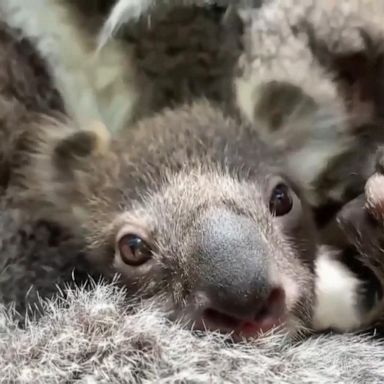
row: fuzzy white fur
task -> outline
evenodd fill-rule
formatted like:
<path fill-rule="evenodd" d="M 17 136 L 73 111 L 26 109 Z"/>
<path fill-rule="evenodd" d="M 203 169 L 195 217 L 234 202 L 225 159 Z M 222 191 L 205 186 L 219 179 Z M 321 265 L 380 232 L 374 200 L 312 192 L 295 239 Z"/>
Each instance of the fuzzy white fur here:
<path fill-rule="evenodd" d="M 118 0 L 114 6 L 104 25 L 100 35 L 99 42 L 99 46 L 100 48 L 105 46 L 106 42 L 110 39 L 123 23 L 133 21 L 138 19 L 149 10 L 151 6 L 154 6 L 155 1 L 151 0 Z"/>
<path fill-rule="evenodd" d="M 260 383 L 297 383 L 301 382 L 322 384 L 335 383 L 379 383 L 384 381 L 384 349 L 381 343 L 352 335 L 324 336 L 313 338 L 296 345 L 290 345 L 283 336 L 272 335 L 253 343 L 230 346 L 218 335 L 209 334 L 202 337 L 197 337 L 173 324 L 169 324 L 153 305 L 145 304 L 135 315 L 125 300 L 123 292 L 112 286 L 98 284 L 89 293 L 83 290 L 69 291 L 65 300 L 45 302 L 46 315 L 37 322 L 28 321 L 24 330 L 16 328 L 10 312 L 4 309 L 0 310 L 0 382 L 5 383 L 113 383 Z"/>
<path fill-rule="evenodd" d="M 0 15 L 10 26 L 21 30 L 23 34 L 32 40 L 40 54 L 46 61 L 62 94 L 68 112 L 79 125 L 88 124 L 94 120 L 102 121 L 112 131 L 117 131 L 124 127 L 131 118 L 137 99 L 134 68 L 129 54 L 120 49 L 117 42 L 111 42 L 100 51 L 96 53 L 96 36 L 91 36 L 76 18 L 77 16 L 64 0 L 0 0 Z"/>
<path fill-rule="evenodd" d="M 347 331 L 357 329 L 362 326 L 362 316 L 359 311 L 357 303 L 357 295 L 361 287 L 361 281 L 343 264 L 335 258 L 334 252 L 324 249 L 319 255 L 316 265 L 316 273 L 317 277 L 315 294 L 317 303 L 315 307 L 314 314 L 313 325 L 315 329 L 320 330 L 333 329 L 339 331 Z"/>

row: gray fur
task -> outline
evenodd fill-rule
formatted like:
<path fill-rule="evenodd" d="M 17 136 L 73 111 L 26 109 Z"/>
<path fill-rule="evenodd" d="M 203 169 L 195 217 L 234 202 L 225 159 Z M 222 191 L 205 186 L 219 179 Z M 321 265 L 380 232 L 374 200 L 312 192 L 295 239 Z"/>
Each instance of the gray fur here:
<path fill-rule="evenodd" d="M 16 146 L 11 148 L 12 158 L 20 161 L 9 163 L 10 175 L 6 193 L 13 201 L 27 211 L 48 207 L 41 217 L 56 217 L 55 221 L 70 228 L 80 241 L 84 240 L 88 256 L 107 275 L 121 272 L 124 283 L 144 297 L 160 290 L 168 294 L 168 303 L 179 318 L 180 313 L 192 322 L 196 311 L 200 310 L 195 300 L 199 286 L 214 281 L 213 289 L 218 292 L 222 287 L 222 280 L 212 280 L 216 266 L 198 260 L 203 217 L 211 211 L 234 213 L 249 221 L 254 229 L 260 232 L 258 242 L 244 242 L 249 263 L 254 257 L 259 259 L 264 268 L 256 268 L 254 272 L 265 273 L 271 292 L 275 285 L 283 285 L 287 295 L 286 306 L 289 313 L 288 325 L 296 332 L 308 325 L 313 297 L 313 266 L 316 249 L 313 224 L 307 207 L 294 180 L 284 173 L 280 159 L 260 142 L 251 127 L 226 116 L 207 102 L 203 102 L 177 109 L 147 120 L 109 141 L 108 135 L 98 127 L 95 132 L 78 129 L 78 121 L 52 116 L 54 111 L 48 108 L 38 115 L 34 109 L 23 104 L 23 97 L 17 93 L 12 99 L 16 107 L 24 107 L 27 124 L 18 124 L 14 130 L 8 123 L 3 126 L 3 134 L 16 137 Z M 128 222 L 135 234 L 140 226 L 155 249 L 150 271 L 131 269 L 124 265 L 116 246 L 118 233 Z M 290 219 L 276 220 L 268 209 L 269 200 L 275 183 L 284 181 L 289 184 L 295 207 Z M 251 281 L 242 282 L 246 288 L 238 287 L 239 279 L 226 278 L 225 290 L 252 296 L 257 301 L 259 286 L 254 289 Z M 235 269 L 232 255 L 226 252 L 220 262 L 229 277 L 237 271 L 241 272 L 241 265 Z M 29 10 L 14 4 L 5 3 L 8 14 L 24 14 Z M 16 79 L 8 79 L 16 88 L 20 80 L 24 81 L 29 73 L 20 65 Z M 27 66 L 29 57 L 19 57 L 12 51 L 6 57 Z M 52 7 L 55 15 L 63 4 L 56 1 Z M 6 38 L 14 42 L 13 31 L 7 31 Z M 25 93 L 33 99 L 34 89 L 25 89 Z M 267 259 L 259 258 L 259 250 L 268 255 Z M 226 248 L 230 249 L 235 243 L 227 242 Z M 206 278 L 201 271 L 207 266 Z M 20 183 L 24 189 L 14 190 Z M 42 73 L 44 82 L 49 75 Z M 293 237 L 300 245 L 294 244 Z"/>
<path fill-rule="evenodd" d="M 219 109 L 204 102 L 168 111 L 153 118 L 145 120 L 110 141 L 105 133 L 81 131 L 74 123 L 43 118 L 31 124 L 27 133 L 32 143 L 29 149 L 32 154 L 29 165 L 18 171 L 28 195 L 18 197 L 35 199 L 35 205 L 48 204 L 48 209 L 57 213 L 58 221 L 72 228 L 80 238 L 84 236 L 89 256 L 95 264 L 99 263 L 104 273 L 120 272 L 125 283 L 145 297 L 159 290 L 168 293 L 169 300 L 166 304 L 194 321 L 194 317 L 187 313 L 195 305 L 194 299 L 200 284 L 213 283 L 213 288 L 227 293 L 234 302 L 233 291 L 252 296 L 265 287 L 253 287 L 250 281 L 242 281 L 245 287 L 237 286 L 242 266 L 251 264 L 252 256 L 260 258 L 256 270 L 265 275 L 258 281 L 269 280 L 290 292 L 287 298 L 288 311 L 308 326 L 313 306 L 313 276 L 316 245 L 313 222 L 300 186 L 284 167 L 281 159 L 258 139 L 256 132 L 261 130 L 258 125 L 252 127 L 234 119 L 226 117 Z M 229 237 L 224 245 L 227 251 L 218 260 L 225 280 L 214 278 L 216 266 L 196 257 L 208 253 L 206 248 L 200 249 L 203 218 L 212 211 L 215 216 L 220 210 L 249 219 L 253 232 L 257 233 L 257 242 L 243 241 L 246 247 L 243 251 L 244 265 L 234 266 L 232 248 L 239 245 Z M 120 257 L 116 246 L 118 233 L 128 222 L 135 232 L 140 227 L 155 248 L 152 274 L 127 268 Z M 295 207 L 287 219 L 275 220 L 267 209 L 272 187 L 279 179 L 290 185 Z M 204 277 L 204 267 L 209 270 Z"/>
<path fill-rule="evenodd" d="M 17 300 L 18 310 L 23 311 L 26 299 L 29 305 L 38 306 L 43 317 L 38 321 L 29 321 L 21 323 L 23 329 L 18 328 L 20 316 L 9 309 L 2 307 L 0 313 L 0 383 L 50 383 L 101 382 L 124 383 L 159 382 L 170 383 L 181 382 L 236 382 L 295 383 L 305 381 L 309 383 L 356 383 L 366 382 L 379 383 L 384 380 L 382 343 L 368 338 L 350 335 L 324 335 L 319 338 L 312 338 L 293 345 L 281 334 L 245 344 L 227 345 L 222 336 L 209 334 L 199 338 L 174 323 L 169 323 L 163 313 L 153 301 L 143 303 L 141 308 L 135 300 L 127 299 L 127 292 L 111 285 L 93 284 L 88 291 L 83 289 L 67 292 L 62 286 L 60 295 L 54 285 L 69 277 L 77 264 L 71 247 L 59 246 L 47 242 L 48 227 L 34 225 L 20 212 L 3 208 L 0 217 L 0 222 L 7 231 L 1 231 L 0 260 L 7 265 L 7 270 L 2 270 L 0 285 L 3 300 Z M 40 295 L 53 297 L 51 301 L 42 303 L 34 293 L 28 290 L 31 284 L 40 291 Z"/>
<path fill-rule="evenodd" d="M 382 383 L 384 379 L 384 349 L 381 342 L 353 335 L 330 335 L 310 339 L 298 345 L 291 345 L 281 336 L 273 336 L 246 344 L 226 345 L 222 337 L 210 334 L 198 338 L 175 324 L 169 324 L 154 305 L 144 304 L 133 312 L 122 291 L 107 285 L 96 285 L 90 293 L 82 290 L 66 292 L 66 299 L 45 303 L 45 316 L 38 322 L 27 322 L 25 330 L 16 328 L 11 313 L 0 309 L 0 382 L 5 383 L 111 383 L 243 383 L 294 384 L 302 382 L 320 384 L 337 383 L 341 384 Z"/>
<path fill-rule="evenodd" d="M 316 238 L 311 214 L 299 187 L 284 169 L 281 158 L 262 143 L 252 127 L 225 115 L 220 109 L 204 101 L 168 111 L 143 121 L 117 137 L 109 139 L 100 131 L 79 131 L 68 125 L 53 129 L 49 124 L 42 129 L 31 147 L 36 149 L 27 166 L 21 170 L 19 180 L 25 187 L 27 194 L 39 207 L 45 203 L 50 212 L 57 212 L 58 220 L 85 239 L 89 258 L 107 274 L 119 272 L 125 284 L 132 290 L 145 297 L 159 291 L 168 297 L 166 303 L 177 317 L 183 316 L 187 321 L 200 321 L 200 306 L 197 297 L 200 290 L 212 289 L 215 296 L 226 293 L 233 306 L 244 295 L 256 301 L 255 306 L 263 304 L 264 297 L 258 303 L 258 289 L 283 288 L 286 294 L 287 325 L 294 333 L 310 325 L 314 283 L 313 274 L 316 251 Z M 144 267 L 132 268 L 125 264 L 117 246 L 121 231 L 141 235 L 153 248 L 153 258 Z M 226 252 L 216 253 L 216 262 L 202 256 L 212 252 L 213 238 L 207 244 L 206 218 L 220 217 L 212 230 L 219 234 L 223 218 L 234 216 L 249 226 L 248 230 L 220 237 L 221 245 Z M 280 183 L 285 183 L 289 186 L 293 207 L 285 216 L 275 218 L 268 208 L 273 189 Z M 258 273 L 262 274 L 260 281 L 251 281 Z M 269 285 L 261 287 L 257 285 L 265 279 Z M 251 242 L 249 236 L 250 227 L 255 232 Z M 241 253 L 234 261 L 233 252 L 237 251 Z M 88 145 L 84 146 L 75 145 L 80 140 Z M 221 274 L 217 274 L 216 268 L 221 268 Z M 249 279 L 242 282 L 241 275 Z"/>
<path fill-rule="evenodd" d="M 329 1 L 316 2 L 307 0 L 302 2 L 288 1 L 267 1 L 260 9 L 243 11 L 242 16 L 245 24 L 244 51 L 239 63 L 239 72 L 236 81 L 237 102 L 244 115 L 252 121 L 263 121 L 260 125 L 262 136 L 272 144 L 281 148 L 289 154 L 288 161 L 295 170 L 303 185 L 307 187 L 307 195 L 313 204 L 319 206 L 330 201 L 343 203 L 363 192 L 365 181 L 373 171 L 371 156 L 378 142 L 384 141 L 380 127 L 382 116 L 382 57 L 384 32 L 381 21 L 384 14 L 383 3 L 379 0 L 357 0 L 333 3 Z"/>
<path fill-rule="evenodd" d="M 358 259 L 363 265 L 354 268 L 354 273 L 367 279 L 358 290 L 368 297 L 361 302 L 362 315 L 365 321 L 382 325 L 383 305 L 382 295 L 383 271 L 381 196 L 379 183 L 373 188 L 368 187 L 368 203 L 364 194 L 366 181 L 375 171 L 375 151 L 384 139 L 381 127 L 383 114 L 383 45 L 384 31 L 381 21 L 384 15 L 383 2 L 374 0 L 358 0 L 334 2 L 314 2 L 309 0 L 300 2 L 282 1 L 267 1 L 260 9 L 242 12 L 242 18 L 246 26 L 244 40 L 245 51 L 239 62 L 239 72 L 236 81 L 237 102 L 244 116 L 253 121 L 265 123 L 257 125 L 263 138 L 287 153 L 289 166 L 296 171 L 296 175 L 306 189 L 306 196 L 321 212 L 326 204 L 334 205 L 333 214 L 344 204 L 335 221 L 333 216 L 323 232 L 323 241 L 348 250 L 344 261 L 351 265 Z M 364 271 L 363 264 L 376 274 L 376 279 Z M 373 304 L 375 308 L 374 312 L 364 313 L 364 309 Z"/>
<path fill-rule="evenodd" d="M 86 280 L 93 272 L 89 265 L 85 262 L 82 251 L 83 245 L 72 236 L 68 231 L 51 222 L 43 220 L 35 220 L 22 210 L 9 208 L 2 200 L 0 215 L 0 303 L 13 306 L 22 320 L 30 309 L 36 311 L 39 307 L 40 298 L 46 298 L 54 296 L 63 283 L 68 284 L 75 281 L 79 283 Z"/>
<path fill-rule="evenodd" d="M 0 380 L 7 382 L 69 382 L 73 381 L 94 382 L 174 382 L 178 380 L 208 382 L 261 382 L 292 383 L 303 382 L 326 383 L 383 382 L 382 346 L 370 340 L 349 335 L 311 339 L 296 346 L 280 345 L 282 336 L 260 340 L 256 344 L 225 346 L 221 337 L 208 334 L 202 339 L 193 338 L 190 333 L 166 322 L 162 314 L 148 309 L 136 315 L 125 313 L 132 308 L 121 291 L 96 285 L 90 292 L 67 293 L 68 301 L 61 305 L 54 301 L 45 306 L 46 316 L 39 322 L 28 322 L 24 330 L 16 329 L 12 314 L 4 310 L 0 324 Z M 256 196 L 241 198 L 237 178 L 228 180 L 227 170 L 204 179 L 198 172 L 195 179 L 182 174 L 171 182 L 174 174 L 164 176 L 163 189 L 157 188 L 158 194 L 147 194 L 148 186 L 159 186 L 156 171 L 159 160 L 150 150 L 149 143 L 156 143 L 155 148 L 173 149 L 177 166 L 185 159 L 185 153 L 177 151 L 180 138 L 173 129 L 165 144 L 156 134 L 150 142 L 146 136 L 148 120 L 133 136 L 129 136 L 111 152 L 104 136 L 87 132 L 81 136 L 71 136 L 77 128 L 70 125 L 49 121 L 48 128 L 59 128 L 57 132 L 67 138 L 67 150 L 57 152 L 59 161 L 56 175 L 61 182 L 69 176 L 69 184 L 49 184 L 52 176 L 52 162 L 41 161 L 46 167 L 37 168 L 43 178 L 45 191 L 57 208 L 63 209 L 63 216 L 57 215 L 60 219 L 73 219 L 65 199 L 72 197 L 65 193 L 75 193 L 75 200 L 83 210 L 74 210 L 77 225 L 72 228 L 76 234 L 85 234 L 93 255 L 101 256 L 103 267 L 108 246 L 107 230 L 116 230 L 105 226 L 121 207 L 128 208 L 133 194 L 135 208 L 140 208 L 144 202 L 150 213 L 169 215 L 165 228 L 169 229 L 173 217 L 170 208 L 177 212 L 180 207 L 172 201 L 180 192 L 184 193 L 190 206 L 184 207 L 188 213 L 196 196 L 207 198 L 205 186 L 214 184 L 216 196 L 230 197 L 238 204 L 253 202 Z M 39 227 L 30 216 L 12 211 L 3 215 L 8 236 L 1 245 L 1 259 L 11 274 L 3 274 L 1 292 L 5 301 L 16 299 L 23 307 L 28 296 L 22 292 L 32 284 L 45 295 L 53 295 L 55 283 L 69 276 L 73 268 L 72 259 L 77 266 L 77 252 L 73 253 L 72 245 L 61 247 L 46 241 L 50 226 Z M 136 154 L 130 169 L 146 185 L 144 201 L 140 201 L 137 195 L 142 196 L 141 184 L 131 189 L 132 173 L 119 172 L 113 155 L 120 154 L 130 160 L 126 153 L 129 145 L 135 146 Z M 165 120 L 161 117 L 153 121 L 162 129 L 166 129 L 170 120 L 183 127 L 180 123 L 191 118 L 202 129 L 207 113 L 196 113 L 204 117 L 200 120 L 186 108 L 181 116 L 169 111 Z M 78 163 L 78 154 L 68 150 L 78 137 L 88 137 L 95 145 L 88 154 L 95 162 Z M 78 166 L 79 174 L 87 176 L 74 190 L 67 160 Z M 228 121 L 213 112 L 211 118 L 225 127 Z M 280 230 L 271 225 L 276 243 L 271 242 L 274 247 L 279 243 Z M 116 184 L 127 188 L 119 188 L 117 196 L 125 195 L 126 199 L 114 201 Z M 152 169 L 152 173 L 143 175 L 137 167 L 144 165 Z M 267 228 L 271 218 L 267 214 L 262 221 L 261 232 Z M 232 136 L 245 127 L 232 122 L 228 126 L 235 129 Z M 173 235 L 180 236 L 184 222 L 179 229 L 172 222 Z M 260 200 L 251 217 L 260 219 Z M 159 209 L 165 191 L 169 199 L 163 209 Z M 25 229 L 36 236 L 28 236 L 27 246 L 23 240 Z M 38 141 L 52 150 L 51 134 L 48 141 Z M 167 236 L 160 239 L 164 251 L 168 245 Z M 102 173 L 105 177 L 92 179 L 93 171 Z M 290 249 L 290 244 L 279 244 L 284 251 Z M 57 192 L 63 193 L 64 200 L 57 201 Z M 168 304 L 169 296 L 157 304 Z M 89 189 L 97 195 L 89 199 Z M 53 152 L 49 150 L 42 153 L 51 157 Z M 248 153 L 238 150 L 240 158 Z M 230 362 L 229 368 L 224 367 L 223 361 Z M 247 171 L 252 175 L 254 164 Z M 182 275 L 182 284 L 189 281 Z M 186 180 L 200 183 L 181 183 Z M 186 246 L 182 255 L 189 253 Z M 280 262 L 283 268 L 285 255 Z M 258 191 L 259 186 L 248 191 Z M 281 250 L 273 256 L 281 256 Z M 93 213 L 92 220 L 86 216 Z M 34 293 L 32 303 L 37 299 Z"/>

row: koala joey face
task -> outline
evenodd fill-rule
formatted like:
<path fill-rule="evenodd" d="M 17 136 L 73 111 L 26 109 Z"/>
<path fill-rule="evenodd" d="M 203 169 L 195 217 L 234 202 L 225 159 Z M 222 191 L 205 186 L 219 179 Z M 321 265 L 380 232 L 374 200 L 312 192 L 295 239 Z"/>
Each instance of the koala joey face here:
<path fill-rule="evenodd" d="M 158 297 L 171 318 L 180 320 L 193 329 L 207 329 L 233 334 L 234 338 L 250 337 L 277 328 L 294 332 L 309 324 L 313 297 L 313 274 L 316 245 L 315 231 L 310 211 L 299 189 L 275 156 L 270 154 L 250 128 L 226 117 L 215 108 L 203 103 L 174 110 L 144 121 L 120 138 L 107 143 L 103 134 L 83 131 L 72 133 L 54 143 L 45 163 L 33 169 L 49 169 L 40 184 L 45 189 L 44 196 L 68 218 L 87 243 L 90 259 L 107 274 L 118 273 L 128 289 L 139 297 Z"/>
<path fill-rule="evenodd" d="M 185 323 L 195 329 L 208 329 L 234 333 L 234 337 L 251 336 L 278 327 L 296 331 L 300 320 L 309 321 L 313 278 L 314 240 L 300 200 L 292 187 L 282 178 L 272 178 L 261 188 L 255 183 L 249 181 L 237 182 L 229 175 L 219 175 L 214 172 L 192 171 L 173 175 L 156 192 L 148 193 L 144 198 L 124 207 L 118 215 L 111 218 L 110 232 L 107 237 L 111 239 L 110 264 L 113 272 L 119 272 L 125 284 L 146 297 L 160 295 L 172 318 L 182 318 Z M 103 258 L 106 254 L 105 248 L 93 248 Z"/>

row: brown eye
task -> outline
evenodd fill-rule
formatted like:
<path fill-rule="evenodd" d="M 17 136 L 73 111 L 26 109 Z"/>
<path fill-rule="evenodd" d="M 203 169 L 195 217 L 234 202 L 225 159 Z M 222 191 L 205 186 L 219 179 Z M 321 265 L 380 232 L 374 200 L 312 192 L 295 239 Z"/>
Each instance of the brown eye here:
<path fill-rule="evenodd" d="M 269 204 L 269 208 L 272 214 L 277 217 L 287 215 L 291 210 L 293 205 L 293 201 L 289 191 L 289 187 L 284 184 L 278 184 L 274 189 L 271 196 Z"/>
<path fill-rule="evenodd" d="M 141 265 L 148 261 L 151 258 L 152 254 L 150 247 L 148 245 L 143 239 L 136 235 L 129 234 L 122 237 L 119 241 L 118 245 L 121 257 L 124 262 L 128 265 L 136 267 Z"/>

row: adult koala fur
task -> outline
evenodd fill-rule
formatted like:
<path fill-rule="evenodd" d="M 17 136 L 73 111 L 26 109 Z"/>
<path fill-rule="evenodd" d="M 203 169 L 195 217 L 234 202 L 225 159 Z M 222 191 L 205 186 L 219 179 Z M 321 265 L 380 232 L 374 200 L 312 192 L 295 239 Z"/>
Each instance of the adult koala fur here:
<path fill-rule="evenodd" d="M 343 335 L 325 335 L 290 346 L 283 337 L 271 336 L 253 343 L 229 345 L 218 335 L 208 334 L 198 337 L 165 321 L 162 314 L 153 303 L 144 303 L 131 312 L 133 303 L 127 302 L 123 291 L 109 285 L 97 284 L 90 292 L 80 289 L 65 292 L 65 298 L 43 303 L 45 314 L 39 322 L 27 321 L 25 329 L 18 328 L 14 322 L 12 312 L 0 307 L 0 361 L 1 383 L 100 383 L 238 383 L 296 384 L 302 382 L 318 384 L 338 383 L 343 384 L 382 383 L 384 379 L 384 349 L 382 343 L 363 336 Z"/>

